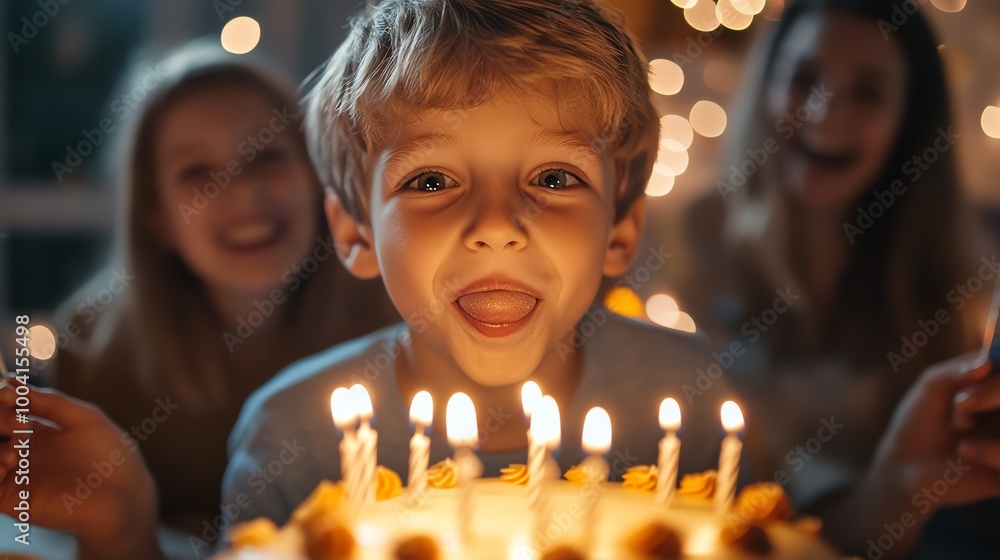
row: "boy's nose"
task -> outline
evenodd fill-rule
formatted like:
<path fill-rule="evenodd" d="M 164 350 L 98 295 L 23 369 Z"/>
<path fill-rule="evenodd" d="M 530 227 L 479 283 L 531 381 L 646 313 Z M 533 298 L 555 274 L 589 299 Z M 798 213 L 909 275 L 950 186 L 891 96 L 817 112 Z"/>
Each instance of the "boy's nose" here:
<path fill-rule="evenodd" d="M 507 249 L 520 250 L 527 244 L 527 238 L 523 225 L 524 218 L 520 216 L 507 202 L 496 197 L 481 197 L 476 205 L 478 206 L 464 236 L 465 245 L 475 251 L 487 249 L 497 252 Z"/>

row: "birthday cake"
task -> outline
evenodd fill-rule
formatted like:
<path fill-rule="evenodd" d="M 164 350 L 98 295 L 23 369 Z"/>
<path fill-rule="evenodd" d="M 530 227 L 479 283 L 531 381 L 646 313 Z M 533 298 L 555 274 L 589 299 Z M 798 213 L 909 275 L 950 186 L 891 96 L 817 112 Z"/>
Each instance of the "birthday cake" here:
<path fill-rule="evenodd" d="M 263 518 L 239 525 L 230 533 L 231 548 L 217 560 L 278 560 L 389 559 L 408 560 L 459 559 L 622 560 L 650 558 L 779 559 L 835 559 L 839 556 L 818 537 L 819 522 L 811 518 L 796 518 L 781 486 L 770 482 L 745 487 L 731 507 L 721 513 L 712 502 L 716 479 L 714 471 L 684 476 L 675 497 L 666 506 L 655 499 L 656 466 L 634 467 L 624 474 L 624 483 L 595 483 L 578 468 L 571 469 L 562 480 L 548 482 L 545 513 L 528 508 L 527 469 L 522 465 L 510 465 L 499 478 L 476 480 L 472 486 L 474 507 L 465 527 L 461 521 L 456 466 L 449 461 L 433 466 L 427 473 L 428 488 L 421 495 L 410 495 L 394 472 L 379 466 L 375 502 L 367 504 L 352 521 L 348 516 L 342 485 L 324 482 L 296 510 L 288 524 L 280 528 Z"/>

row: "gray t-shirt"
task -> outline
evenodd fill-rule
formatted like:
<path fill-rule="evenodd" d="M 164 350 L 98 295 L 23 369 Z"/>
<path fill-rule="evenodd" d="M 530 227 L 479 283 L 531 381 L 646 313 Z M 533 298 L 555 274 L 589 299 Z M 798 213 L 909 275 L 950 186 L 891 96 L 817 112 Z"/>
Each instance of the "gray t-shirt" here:
<path fill-rule="evenodd" d="M 401 343 L 409 334 L 403 323 L 338 346 L 293 364 L 257 391 L 245 405 L 228 443 L 230 460 L 223 482 L 223 529 L 235 522 L 264 516 L 281 525 L 322 479 L 339 479 L 338 435 L 330 413 L 330 396 L 335 388 L 359 382 L 368 387 L 376 414 L 372 425 L 378 432 L 377 461 L 407 478 L 409 442 L 413 429 L 408 420 L 409 403 L 404 401 L 397 383 L 395 366 Z M 719 418 L 720 406 L 728 392 L 722 379 L 713 380 L 703 372 L 714 361 L 701 338 L 644 324 L 595 308 L 579 323 L 573 345 L 557 347 L 558 352 L 583 352 L 583 369 L 578 388 L 570 403 L 561 403 L 562 443 L 556 458 L 564 471 L 585 458 L 581 445 L 582 424 L 587 411 L 596 405 L 606 408 L 613 422 L 613 443 L 608 458 L 614 478 L 620 478 L 628 466 L 656 463 L 662 431 L 657 423 L 660 400 L 672 395 L 682 406 L 683 421 L 680 469 L 681 474 L 715 468 L 723 433 Z M 527 461 L 525 449 L 499 453 L 480 453 L 485 477 L 498 476 L 500 467 Z M 453 454 L 445 438 L 432 435 L 431 464 Z M 521 410 L 479 412 L 496 415 L 495 421 L 525 422 Z"/>

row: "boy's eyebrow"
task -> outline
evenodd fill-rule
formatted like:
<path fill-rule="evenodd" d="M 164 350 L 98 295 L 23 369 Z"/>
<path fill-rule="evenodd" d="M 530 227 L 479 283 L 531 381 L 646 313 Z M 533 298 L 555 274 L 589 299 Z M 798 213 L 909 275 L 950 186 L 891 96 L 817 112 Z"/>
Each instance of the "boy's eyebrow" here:
<path fill-rule="evenodd" d="M 430 151 L 445 146 L 457 148 L 460 143 L 452 136 L 438 132 L 423 134 L 407 140 L 388 150 L 387 155 L 384 159 L 383 167 L 387 172 L 403 166 L 404 162 L 421 153 Z"/>
<path fill-rule="evenodd" d="M 570 131 L 560 128 L 551 128 L 544 128 L 525 138 L 512 144 L 512 149 L 519 149 L 529 146 L 546 146 L 573 150 L 575 154 L 599 165 L 603 163 L 601 155 L 589 141 L 589 136 L 581 131 L 575 130 Z"/>

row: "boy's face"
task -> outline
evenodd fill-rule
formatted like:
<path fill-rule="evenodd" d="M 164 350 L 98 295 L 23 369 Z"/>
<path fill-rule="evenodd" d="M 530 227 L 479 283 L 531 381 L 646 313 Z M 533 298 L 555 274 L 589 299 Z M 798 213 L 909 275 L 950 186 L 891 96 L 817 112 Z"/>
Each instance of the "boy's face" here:
<path fill-rule="evenodd" d="M 543 98 L 503 96 L 496 102 L 468 109 L 424 112 L 411 123 L 404 124 L 387 147 L 374 155 L 371 163 L 370 230 L 363 227 L 356 231 L 364 241 L 351 251 L 375 251 L 374 257 L 392 300 L 409 325 L 414 340 L 442 356 L 479 384 L 494 386 L 518 382 L 532 373 L 558 342 L 565 341 L 596 295 L 602 274 L 623 274 L 634 251 L 642 216 L 642 205 L 637 203 L 626 218 L 614 224 L 613 170 L 609 160 L 591 147 L 588 137 L 574 130 L 564 109 L 561 122 L 556 103 Z M 344 260 L 356 274 L 368 275 L 360 258 Z M 351 220 L 334 210 L 331 221 Z M 335 234 L 345 226 L 333 223 Z"/>

